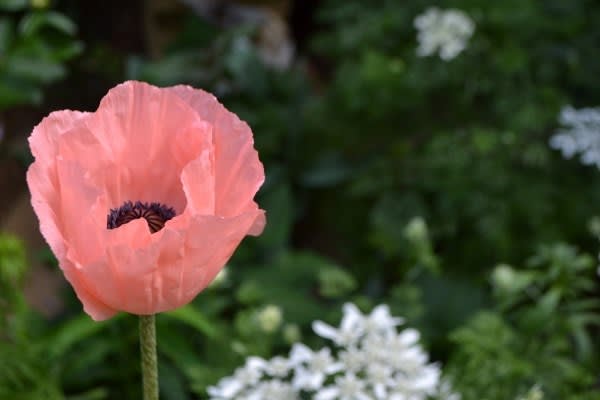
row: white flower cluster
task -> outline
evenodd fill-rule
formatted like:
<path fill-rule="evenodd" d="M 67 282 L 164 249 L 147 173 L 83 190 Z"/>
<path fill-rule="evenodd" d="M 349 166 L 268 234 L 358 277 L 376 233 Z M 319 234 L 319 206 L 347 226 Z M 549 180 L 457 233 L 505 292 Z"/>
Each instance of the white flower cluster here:
<path fill-rule="evenodd" d="M 268 360 L 255 357 L 248 358 L 245 365 L 237 369 L 232 376 L 223 378 L 216 386 L 209 387 L 208 392 L 212 400 L 297 400 L 307 398 L 315 400 L 422 400 L 435 396 L 449 400 L 459 400 L 460 396 L 452 393 L 447 382 L 440 382 L 441 371 L 437 364 L 429 363 L 427 354 L 418 343 L 420 335 L 418 331 L 408 328 L 398 332 L 396 327 L 403 323 L 402 319 L 391 316 L 389 309 L 386 305 L 376 306 L 369 315 L 362 314 L 355 305 L 348 303 L 343 306 L 344 316 L 338 328 L 316 320 L 312 326 L 316 334 L 333 342 L 333 346 L 314 351 L 302 343 L 294 344 L 288 358 L 278 356 Z"/>
<path fill-rule="evenodd" d="M 415 18 L 414 25 L 418 32 L 417 38 L 419 43 L 417 50 L 417 55 L 422 56 L 429 56 L 434 54 L 439 51 L 440 58 L 446 61 L 453 59 L 466 48 L 468 40 L 475 31 L 475 23 L 463 12 L 455 9 L 441 10 L 436 7 L 430 7 L 426 11 Z"/>
<path fill-rule="evenodd" d="M 565 158 L 570 158 L 577 154 L 580 154 L 581 162 L 586 165 L 595 165 L 600 169 L 600 108 L 589 108 L 575 109 L 570 106 L 566 106 L 561 111 L 559 118 L 559 122 L 564 128 L 558 131 L 550 140 L 550 147 L 560 150 Z"/>

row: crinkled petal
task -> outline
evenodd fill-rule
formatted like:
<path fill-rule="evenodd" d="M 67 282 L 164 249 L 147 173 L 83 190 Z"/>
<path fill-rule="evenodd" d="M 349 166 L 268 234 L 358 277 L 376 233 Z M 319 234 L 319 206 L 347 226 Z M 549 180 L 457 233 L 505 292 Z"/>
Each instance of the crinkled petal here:
<path fill-rule="evenodd" d="M 192 213 L 202 215 L 214 215 L 215 209 L 214 186 L 214 177 L 213 162 L 208 152 L 203 152 L 200 156 L 190 163 L 184 168 L 181 176 L 181 180 L 188 204 Z"/>
<path fill-rule="evenodd" d="M 199 216 L 194 218 L 186 232 L 186 239 L 182 283 L 180 289 L 184 304 L 190 301 L 213 280 L 229 259 L 241 241 L 247 234 L 257 217 L 259 211 L 242 214 L 232 218 L 227 218 L 211 216 Z"/>
<path fill-rule="evenodd" d="M 59 208 L 58 204 L 59 200 L 58 196 L 55 192 L 57 187 L 55 184 L 56 180 L 55 173 L 51 180 L 48 174 L 44 169 L 42 165 L 34 163 L 29 168 L 27 172 L 27 181 L 31 194 L 31 204 L 40 222 L 40 231 L 55 255 L 59 260 L 64 257 L 66 250 L 65 242 L 63 234 L 58 225 L 58 216 Z"/>
<path fill-rule="evenodd" d="M 67 280 L 73 288 L 77 296 L 83 305 L 84 311 L 91 316 L 93 320 L 98 321 L 105 320 L 115 315 L 119 310 L 119 308 L 112 308 L 99 300 L 95 294 L 96 282 L 86 282 L 82 277 L 80 272 L 71 262 L 66 259 L 60 260 L 60 266 Z"/>
<path fill-rule="evenodd" d="M 167 89 L 190 105 L 202 119 L 213 126 L 213 135 L 215 154 L 215 192 L 216 214 L 223 216 L 234 216 L 242 213 L 252 206 L 254 196 L 264 181 L 264 169 L 253 146 L 254 144 L 251 130 L 247 124 L 239 119 L 236 115 L 225 109 L 211 93 L 181 85 Z M 264 226 L 264 222 L 260 219 L 252 232 L 258 232 L 260 225 Z"/>
<path fill-rule="evenodd" d="M 27 182 L 30 189 L 32 206 L 40 222 L 40 231 L 50 246 L 57 258 L 61 258 L 66 252 L 63 234 L 59 226 L 60 209 L 60 197 L 57 192 L 59 188 L 55 165 L 55 160 L 58 150 L 58 139 L 66 132 L 70 130 L 89 114 L 69 110 L 65 110 L 52 113 L 41 121 L 34 129 L 28 140 L 32 153 L 37 161 L 30 166 L 27 173 Z"/>
<path fill-rule="evenodd" d="M 57 139 L 63 134 L 68 131 L 81 122 L 84 118 L 89 117 L 90 113 L 67 110 L 53 112 L 43 119 L 33 130 L 28 140 L 33 155 L 37 162 L 45 164 L 51 163 L 57 154 Z"/>
<path fill-rule="evenodd" d="M 210 125 L 200 119 L 197 113 L 177 96 L 167 90 L 158 88 L 142 82 L 129 81 L 115 87 L 103 98 L 97 111 L 85 121 L 89 129 L 103 146 L 105 153 L 111 156 L 115 168 L 106 172 L 112 174 L 106 178 L 106 189 L 110 207 L 119 207 L 126 201 L 158 201 L 174 207 L 178 212 L 182 212 L 186 202 L 180 179 L 183 168 L 198 157 L 204 151 L 212 151 L 213 144 L 212 129 Z M 214 193 L 214 180 L 203 182 L 207 187 L 204 193 Z M 209 203 L 214 203 L 214 199 L 209 196 L 203 199 Z"/>
<path fill-rule="evenodd" d="M 233 218 L 224 218 L 209 216 L 197 216 L 189 221 L 189 225 L 179 226 L 176 221 L 155 234 L 150 236 L 153 243 L 136 248 L 119 243 L 107 248 L 105 257 L 99 263 L 87 265 L 81 272 L 87 282 L 96 282 L 97 296 L 104 303 L 112 307 L 135 314 L 149 314 L 171 310 L 187 304 L 203 289 L 210 283 L 225 264 L 248 231 L 256 216 L 250 212 Z M 131 243 L 135 242 L 135 237 L 149 231 L 144 221 L 139 219 L 122 226 L 132 236 Z"/>
<path fill-rule="evenodd" d="M 257 236 L 261 235 L 266 225 L 266 218 L 265 211 L 258 209 L 258 205 L 253 202 L 253 205 L 249 208 L 258 210 L 256 218 L 253 223 L 248 233 L 248 234 L 253 236 Z"/>
<path fill-rule="evenodd" d="M 104 239 L 106 228 L 106 209 L 101 199 L 101 193 L 99 189 L 90 185 L 86 178 L 85 174 L 77 163 L 60 159 L 56 164 L 59 185 L 58 192 L 60 197 L 58 225 L 63 233 L 69 252 L 74 253 L 78 261 L 83 264 L 94 261 L 102 256 L 105 244 Z"/>

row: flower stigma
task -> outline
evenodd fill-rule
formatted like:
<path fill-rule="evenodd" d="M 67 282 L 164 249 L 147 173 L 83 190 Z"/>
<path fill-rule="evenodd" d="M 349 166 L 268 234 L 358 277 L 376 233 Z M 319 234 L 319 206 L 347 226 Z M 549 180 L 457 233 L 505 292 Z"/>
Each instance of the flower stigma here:
<path fill-rule="evenodd" d="M 138 201 L 134 203 L 127 201 L 120 207 L 111 209 L 107 217 L 107 229 L 114 229 L 135 219 L 144 218 L 147 223 L 151 233 L 155 233 L 164 227 L 165 223 L 176 215 L 175 210 L 171 207 L 155 202 L 150 203 Z"/>

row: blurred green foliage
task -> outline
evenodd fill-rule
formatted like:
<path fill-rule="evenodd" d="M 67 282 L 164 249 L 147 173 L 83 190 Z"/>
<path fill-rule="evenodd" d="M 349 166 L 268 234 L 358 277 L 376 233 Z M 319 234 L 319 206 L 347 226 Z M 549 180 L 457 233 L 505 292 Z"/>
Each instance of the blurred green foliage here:
<path fill-rule="evenodd" d="M 514 398 L 525 393 L 532 385 L 538 385 L 548 398 L 565 399 L 596 399 L 600 396 L 594 388 L 597 375 L 593 366 L 597 361 L 591 327 L 600 328 L 600 299 L 593 295 L 597 280 L 595 258 L 587 254 L 579 254 L 573 247 L 561 243 L 550 246 L 542 246 L 535 255 L 528 260 L 526 268 L 513 268 L 507 265 L 497 266 L 491 276 L 497 307 L 492 311 L 480 312 L 465 325 L 452 333 L 451 340 L 458 346 L 446 368 L 466 400 L 481 398 L 482 392 L 490 399 Z"/>
<path fill-rule="evenodd" d="M 67 70 L 65 63 L 82 52 L 83 46 L 82 42 L 75 39 L 77 28 L 74 22 L 61 13 L 47 8 L 49 2 L 20 0 L 0 0 L 0 111 L 13 106 L 23 104 L 39 104 L 42 100 L 43 87 L 66 76 Z"/>
<path fill-rule="evenodd" d="M 600 5 L 590 0 L 485 2 L 466 0 L 436 2 L 439 8 L 459 8 L 472 18 L 477 26 L 466 50 L 452 61 L 417 57 L 413 19 L 432 4 L 424 0 L 392 1 L 327 0 L 315 11 L 319 30 L 310 34 L 308 47 L 288 70 L 274 70 L 262 63 L 255 40 L 255 26 L 224 29 L 191 14 L 181 19 L 183 29 L 163 58 L 153 60 L 137 54 L 124 55 L 122 78 L 135 78 L 163 85 L 186 83 L 209 89 L 251 125 L 268 178 L 258 197 L 270 220 L 262 237 L 245 241 L 228 265 L 227 274 L 186 307 L 158 317 L 161 397 L 167 400 L 203 398 L 206 387 L 231 372 L 248 355 L 270 356 L 286 351 L 294 340 L 318 345 L 309 329 L 312 320 L 338 321 L 341 302 L 352 301 L 366 310 L 382 302 L 420 329 L 433 357 L 441 362 L 463 399 L 503 400 L 531 396 L 539 388 L 547 399 L 599 399 L 600 354 L 597 262 L 598 238 L 586 233 L 588 223 L 597 237 L 600 172 L 565 159 L 547 146 L 562 105 L 587 106 L 600 104 L 600 60 L 594 57 L 600 38 Z M 106 399 L 139 397 L 136 319 L 123 315 L 100 325 L 83 316 L 72 292 L 65 293 L 69 307 L 59 318 L 48 322 L 28 308 L 20 295 L 23 252 L 13 238 L 0 238 L 0 271 L 4 317 L 0 345 L 0 399 Z M 19 11 L 0 22 L 0 40 L 10 57 L 0 57 L 0 71 L 24 54 L 52 65 L 40 75 L 17 67 L 18 79 L 0 77 L 0 93 L 15 83 L 31 89 L 26 101 L 39 98 L 41 85 L 64 75 L 64 61 L 80 50 L 73 24 L 47 9 Z M 90 50 L 82 64 L 100 67 Z M 17 100 L 0 100 L 0 106 L 17 105 Z M 4 3 L 27 7 L 26 2 L 11 1 Z M 54 34 L 41 35 L 42 26 Z"/>

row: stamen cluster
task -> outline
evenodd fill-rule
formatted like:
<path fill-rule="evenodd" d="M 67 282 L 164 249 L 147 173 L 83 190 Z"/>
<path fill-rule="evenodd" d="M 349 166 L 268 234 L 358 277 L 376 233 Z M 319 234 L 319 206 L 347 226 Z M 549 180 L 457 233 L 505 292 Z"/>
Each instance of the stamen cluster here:
<path fill-rule="evenodd" d="M 154 233 L 162 229 L 167 221 L 173 218 L 176 214 L 174 209 L 160 203 L 154 202 L 150 203 L 138 201 L 134 203 L 130 201 L 126 201 L 121 207 L 112 209 L 107 216 L 107 229 L 114 229 L 135 219 L 141 218 L 145 219 L 151 232 Z"/>

